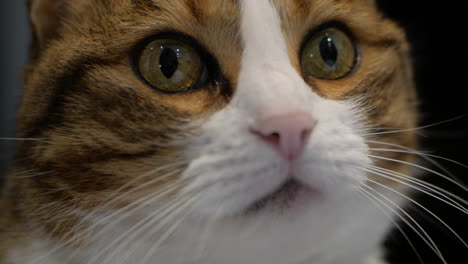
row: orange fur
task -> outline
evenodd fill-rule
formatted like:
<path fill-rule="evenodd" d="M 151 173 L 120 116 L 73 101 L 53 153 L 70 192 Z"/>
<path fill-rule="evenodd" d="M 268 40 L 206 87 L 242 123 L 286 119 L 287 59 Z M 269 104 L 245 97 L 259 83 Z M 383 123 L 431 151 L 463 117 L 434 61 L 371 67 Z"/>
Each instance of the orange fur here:
<path fill-rule="evenodd" d="M 91 211 L 117 189 L 147 171 L 180 160 L 181 165 L 155 173 L 151 178 L 156 178 L 168 172 L 182 170 L 185 166 L 181 151 L 184 137 L 197 132 L 198 122 L 227 105 L 236 86 L 242 52 L 242 42 L 239 35 L 239 8 L 234 0 L 191 0 L 151 1 L 125 0 L 87 0 L 71 1 L 54 12 L 56 0 L 32 0 L 31 15 L 37 41 L 33 45 L 30 62 L 26 69 L 22 101 L 18 122 L 18 137 L 36 138 L 40 140 L 19 143 L 17 154 L 17 163 L 12 169 L 3 192 L 0 207 L 4 213 L 0 217 L 0 261 L 13 248 L 20 248 L 33 234 L 32 227 L 63 241 L 79 219 L 74 216 L 50 220 L 50 216 L 75 209 Z M 348 26 L 363 55 L 355 72 L 348 77 L 334 81 L 305 79 L 320 96 L 340 101 L 350 96 L 363 96 L 365 104 L 373 109 L 368 118 L 369 124 L 406 129 L 415 127 L 417 122 L 416 97 L 412 82 L 411 65 L 408 46 L 403 32 L 393 23 L 376 11 L 371 1 L 304 0 L 275 0 L 281 16 L 291 61 L 300 73 L 298 53 L 304 38 L 311 29 L 329 21 L 339 21 Z M 181 32 L 194 38 L 217 59 L 226 81 L 185 94 L 161 94 L 149 87 L 136 76 L 132 68 L 132 53 L 141 41 L 158 33 L 170 31 Z M 414 148 L 418 142 L 413 132 L 382 136 L 381 140 Z M 137 195 L 141 196 L 178 179 L 177 175 Z M 22 178 L 17 176 L 28 170 L 40 176 Z M 411 161 L 411 155 L 401 154 L 389 157 Z M 44 20 L 51 12 L 56 15 L 54 20 Z M 130 188 L 143 184 L 148 180 L 136 181 Z M 57 201 L 61 201 L 61 206 L 43 206 Z M 165 144 L 173 139 L 180 143 L 173 145 Z M 404 165 L 398 171 L 408 170 Z M 81 236 L 78 230 L 73 236 Z"/>

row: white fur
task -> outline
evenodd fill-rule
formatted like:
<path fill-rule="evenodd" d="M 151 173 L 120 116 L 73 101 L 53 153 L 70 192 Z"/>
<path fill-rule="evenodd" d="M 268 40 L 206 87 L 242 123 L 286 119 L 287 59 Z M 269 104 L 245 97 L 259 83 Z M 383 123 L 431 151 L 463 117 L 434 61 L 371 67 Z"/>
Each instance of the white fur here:
<path fill-rule="evenodd" d="M 219 207 L 227 214 L 233 213 L 275 189 L 287 177 L 288 165 L 274 149 L 249 131 L 256 121 L 266 116 L 303 111 L 310 113 L 318 122 L 302 158 L 296 162 L 294 175 L 302 181 L 319 188 L 328 195 L 333 195 L 351 191 L 349 187 L 366 179 L 361 169 L 370 163 L 367 154 L 367 147 L 357 132 L 359 127 L 356 121 L 360 119 L 351 104 L 320 98 L 303 80 L 292 67 L 287 54 L 286 45 L 280 29 L 280 22 L 275 10 L 267 0 L 242 2 L 243 12 L 242 34 L 245 47 L 238 87 L 230 106 L 216 114 L 212 118 L 205 126 L 202 137 L 194 141 L 189 153 L 192 163 L 183 176 L 192 178 L 196 181 L 189 190 L 198 188 L 216 181 L 229 182 L 214 188 L 203 197 L 196 210 L 204 211 Z"/>
<path fill-rule="evenodd" d="M 365 181 L 367 176 L 361 169 L 371 163 L 367 155 L 368 148 L 359 132 L 359 116 L 351 102 L 339 102 L 321 98 L 308 86 L 291 65 L 277 12 L 268 0 L 242 0 L 242 35 L 244 46 L 241 71 L 234 97 L 228 107 L 214 115 L 204 126 L 202 135 L 194 140 L 187 150 L 187 156 L 192 163 L 182 176 L 194 180 L 187 188 L 186 192 L 197 190 L 204 186 L 213 186 L 203 192 L 192 208 L 193 212 L 181 223 L 177 233 L 164 243 L 164 247 L 145 263 L 141 262 L 141 258 L 158 239 L 158 235 L 150 236 L 145 240 L 134 241 L 111 258 L 108 263 L 119 264 L 127 263 L 138 264 L 158 263 L 163 264 L 193 263 L 216 264 L 363 264 L 368 257 L 377 251 L 379 243 L 390 224 L 390 220 L 371 203 L 361 198 L 353 191 L 353 187 Z M 272 115 L 300 111 L 309 112 L 318 122 L 304 153 L 293 169 L 295 177 L 319 190 L 324 195 L 319 199 L 303 199 L 304 204 L 283 213 L 268 209 L 253 218 L 240 219 L 233 217 L 253 202 L 274 190 L 288 177 L 288 165 L 274 149 L 249 131 L 256 120 Z M 100 234 L 90 251 L 78 256 L 78 263 L 86 263 L 114 239 L 118 233 L 131 227 L 131 224 L 118 226 L 107 234 Z"/>
<path fill-rule="evenodd" d="M 359 117 L 351 103 L 332 101 L 320 97 L 304 82 L 291 65 L 277 13 L 268 0 L 246 1 L 242 2 L 242 34 L 244 45 L 244 54 L 236 93 L 229 106 L 215 115 L 205 124 L 203 136 L 194 141 L 187 155 L 192 161 L 184 176 L 194 180 L 188 191 L 196 190 L 203 186 L 215 186 L 204 192 L 194 206 L 195 214 L 202 219 L 221 219 L 210 226 L 210 235 L 205 247 L 207 251 L 196 263 L 252 263 L 259 264 L 276 263 L 280 264 L 313 263 L 363 263 L 368 256 L 373 253 L 389 224 L 389 220 L 370 203 L 357 198 L 351 188 L 366 180 L 366 175 L 361 169 L 370 164 L 367 154 L 368 149 L 359 133 Z M 274 190 L 288 177 L 288 165 L 271 146 L 248 131 L 257 120 L 274 115 L 300 111 L 309 112 L 318 122 L 303 156 L 296 164 L 294 173 L 297 178 L 323 191 L 324 197 L 284 214 L 268 211 L 252 219 L 242 221 L 228 220 L 230 215 L 235 215 L 251 203 Z M 192 238 L 199 238 L 196 226 L 201 226 L 194 221 L 189 229 Z"/>

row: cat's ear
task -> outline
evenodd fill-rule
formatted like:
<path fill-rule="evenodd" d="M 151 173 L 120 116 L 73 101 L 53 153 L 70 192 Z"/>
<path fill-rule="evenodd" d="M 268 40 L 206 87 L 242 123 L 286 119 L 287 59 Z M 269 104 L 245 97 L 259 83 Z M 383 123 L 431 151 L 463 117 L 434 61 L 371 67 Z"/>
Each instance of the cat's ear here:
<path fill-rule="evenodd" d="M 34 34 L 39 46 L 41 47 L 57 36 L 58 30 L 60 27 L 64 9 L 64 2 L 67 2 L 67 0 L 27 0 L 27 4 L 29 9 L 29 15 L 32 28 Z"/>

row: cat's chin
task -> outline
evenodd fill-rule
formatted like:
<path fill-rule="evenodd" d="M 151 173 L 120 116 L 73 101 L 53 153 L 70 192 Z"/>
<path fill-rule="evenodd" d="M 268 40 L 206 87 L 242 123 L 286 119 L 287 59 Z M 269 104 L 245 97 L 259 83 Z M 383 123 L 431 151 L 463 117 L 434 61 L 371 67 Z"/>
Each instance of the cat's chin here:
<path fill-rule="evenodd" d="M 239 212 L 238 216 L 253 216 L 264 213 L 269 213 L 279 215 L 284 215 L 288 216 L 304 213 L 310 208 L 313 203 L 320 202 L 324 195 L 316 188 L 307 184 L 303 183 L 296 179 L 290 178 L 273 191 L 262 197 L 254 201 L 244 209 Z"/>

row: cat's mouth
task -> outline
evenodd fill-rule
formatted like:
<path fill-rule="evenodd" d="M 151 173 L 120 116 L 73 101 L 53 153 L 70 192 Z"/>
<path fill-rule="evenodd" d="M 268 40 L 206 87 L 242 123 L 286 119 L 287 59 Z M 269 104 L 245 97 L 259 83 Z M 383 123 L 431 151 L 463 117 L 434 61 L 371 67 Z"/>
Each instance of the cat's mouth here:
<path fill-rule="evenodd" d="M 319 193 L 311 187 L 304 184 L 295 179 L 291 178 L 285 182 L 276 189 L 270 193 L 263 197 L 255 201 L 249 206 L 245 209 L 243 214 L 254 214 L 264 210 L 272 210 L 279 211 L 283 212 L 290 208 L 301 200 L 301 203 L 306 203 L 308 199 L 299 199 L 303 197 L 308 197 L 317 196 Z"/>

